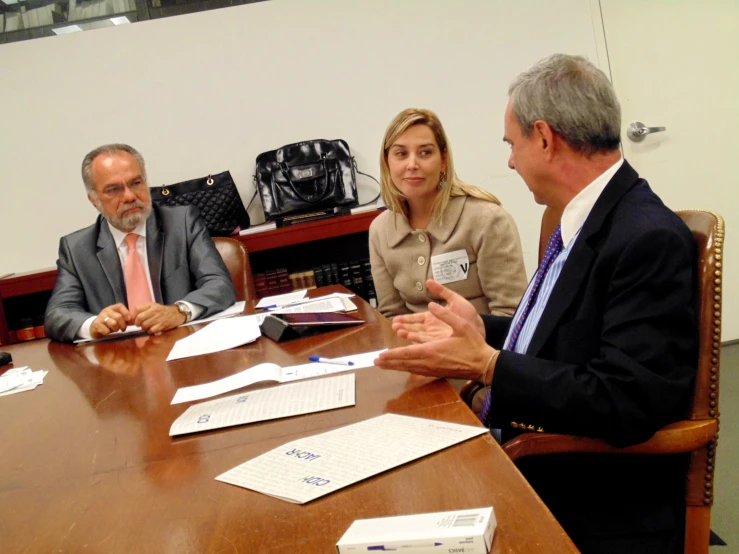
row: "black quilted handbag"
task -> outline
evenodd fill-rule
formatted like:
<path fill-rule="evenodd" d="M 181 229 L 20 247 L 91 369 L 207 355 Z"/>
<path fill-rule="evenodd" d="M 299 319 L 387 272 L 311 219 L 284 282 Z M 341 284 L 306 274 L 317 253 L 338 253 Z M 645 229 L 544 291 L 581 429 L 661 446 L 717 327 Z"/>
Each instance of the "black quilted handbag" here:
<path fill-rule="evenodd" d="M 153 203 L 164 206 L 171 206 L 194 205 L 198 207 L 211 236 L 226 236 L 238 234 L 240 230 L 248 228 L 250 224 L 250 219 L 234 183 L 229 171 L 171 185 L 150 188 Z"/>
<path fill-rule="evenodd" d="M 344 140 L 327 140 L 319 139 L 287 145 L 275 150 L 262 153 L 257 157 L 255 179 L 267 221 L 293 214 L 313 212 L 339 207 L 351 208 L 358 206 L 358 197 L 354 164 L 348 145 Z"/>

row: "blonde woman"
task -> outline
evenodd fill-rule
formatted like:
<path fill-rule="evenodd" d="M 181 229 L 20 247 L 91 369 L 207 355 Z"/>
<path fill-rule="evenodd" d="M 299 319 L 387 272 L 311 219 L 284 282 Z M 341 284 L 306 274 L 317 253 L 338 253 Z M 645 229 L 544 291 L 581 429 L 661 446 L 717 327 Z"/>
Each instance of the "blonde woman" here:
<path fill-rule="evenodd" d="M 450 145 L 440 121 L 432 111 L 421 109 L 406 109 L 396 116 L 386 130 L 380 158 L 382 198 L 388 210 L 376 218 L 370 228 L 370 254 L 372 271 L 380 312 L 387 317 L 425 311 L 430 300 L 438 300 L 426 290 L 425 280 L 433 278 L 470 301 L 480 313 L 512 316 L 527 284 L 517 226 L 495 196 L 479 188 L 465 184 L 456 177 Z"/>

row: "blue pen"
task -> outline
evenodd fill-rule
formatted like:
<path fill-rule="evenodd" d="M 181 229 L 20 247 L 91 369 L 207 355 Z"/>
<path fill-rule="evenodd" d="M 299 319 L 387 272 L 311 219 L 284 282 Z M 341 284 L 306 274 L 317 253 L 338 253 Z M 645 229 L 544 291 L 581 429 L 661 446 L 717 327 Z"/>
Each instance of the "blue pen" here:
<path fill-rule="evenodd" d="M 266 310 L 274 309 L 278 307 L 276 304 L 274 305 L 265 306 L 261 307 L 261 309 Z"/>
<path fill-rule="evenodd" d="M 355 364 L 350 361 L 343 361 L 315 356 L 310 356 L 309 361 L 313 362 L 317 362 L 333 364 L 340 365 L 352 366 Z"/>

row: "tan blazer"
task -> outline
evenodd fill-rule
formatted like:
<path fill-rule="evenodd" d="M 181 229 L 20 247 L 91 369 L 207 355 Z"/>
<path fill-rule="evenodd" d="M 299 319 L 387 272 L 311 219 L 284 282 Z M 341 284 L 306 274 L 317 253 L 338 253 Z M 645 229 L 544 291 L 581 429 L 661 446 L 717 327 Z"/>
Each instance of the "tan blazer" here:
<path fill-rule="evenodd" d="M 428 301 L 439 300 L 426 290 L 425 281 L 433 277 L 432 258 L 437 255 L 464 249 L 469 259 L 469 271 L 466 279 L 445 285 L 471 302 L 481 314 L 512 315 L 527 286 L 519 234 L 512 218 L 503 208 L 493 203 L 466 196 L 451 198 L 442 218 L 442 224 L 435 220 L 424 230 L 412 230 L 405 216 L 388 210 L 374 220 L 369 231 L 372 274 L 378 298 L 378 310 L 387 317 L 427 310 Z"/>

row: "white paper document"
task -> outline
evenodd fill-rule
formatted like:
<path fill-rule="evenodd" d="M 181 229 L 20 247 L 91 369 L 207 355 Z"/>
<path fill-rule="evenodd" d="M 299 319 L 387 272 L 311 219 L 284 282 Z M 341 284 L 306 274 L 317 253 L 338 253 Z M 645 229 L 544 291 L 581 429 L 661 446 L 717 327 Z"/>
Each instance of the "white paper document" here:
<path fill-rule="evenodd" d="M 327 363 L 310 363 L 282 368 L 276 364 L 266 363 L 257 365 L 233 375 L 211 382 L 178 389 L 171 403 L 175 404 L 200 400 L 229 392 L 263 381 L 289 382 L 319 376 L 365 368 L 373 366 L 373 362 L 383 350 L 341 357 L 334 360 L 345 362 L 352 362 L 352 366 Z"/>
<path fill-rule="evenodd" d="M 258 225 L 252 226 L 239 232 L 239 235 L 242 236 L 259 233 L 270 230 L 276 229 L 276 222 L 268 222 Z"/>
<path fill-rule="evenodd" d="M 172 424 L 169 435 L 173 436 L 268 420 L 293 416 L 355 405 L 355 380 L 354 373 L 331 378 L 291 384 L 244 393 L 191 406 Z"/>
<path fill-rule="evenodd" d="M 341 312 L 349 312 L 357 310 L 357 306 L 350 300 L 346 297 L 342 297 L 331 295 L 313 299 L 280 307 L 260 315 L 265 316 L 269 314 L 294 313 L 318 313 Z"/>
<path fill-rule="evenodd" d="M 76 344 L 83 344 L 95 342 L 101 342 L 120 338 L 138 334 L 144 334 L 145 332 L 141 327 L 132 325 L 128 325 L 125 331 L 117 331 L 110 334 L 106 336 L 94 339 L 79 339 L 73 342 Z"/>
<path fill-rule="evenodd" d="M 39 385 L 43 384 L 44 378 L 49 372 L 45 370 L 33 371 L 27 366 L 13 368 L 0 375 L 0 396 L 4 396 L 35 389 Z"/>
<path fill-rule="evenodd" d="M 485 428 L 392 414 L 387 414 L 321 434 L 293 441 L 246 462 L 217 477 L 217 480 L 246 488 L 287 501 L 303 504 L 352 484 L 487 432 Z"/>
<path fill-rule="evenodd" d="M 180 326 L 182 327 L 193 325 L 200 323 L 241 315 L 244 310 L 246 302 L 244 301 L 236 302 L 236 303 L 224 310 L 206 318 L 193 320 Z"/>
<path fill-rule="evenodd" d="M 216 320 L 189 336 L 177 341 L 168 356 L 167 361 L 217 352 L 234 348 L 255 341 L 261 334 L 256 318 L 248 316 Z"/>
<path fill-rule="evenodd" d="M 293 303 L 302 300 L 307 295 L 307 290 L 302 290 L 289 293 L 271 296 L 262 298 L 256 305 L 257 308 L 278 307 Z"/>

